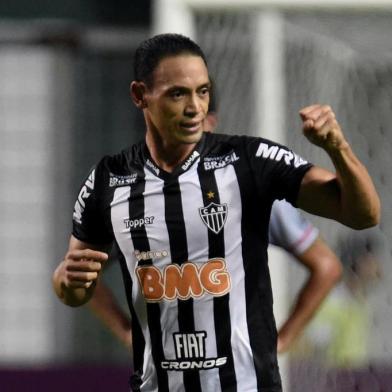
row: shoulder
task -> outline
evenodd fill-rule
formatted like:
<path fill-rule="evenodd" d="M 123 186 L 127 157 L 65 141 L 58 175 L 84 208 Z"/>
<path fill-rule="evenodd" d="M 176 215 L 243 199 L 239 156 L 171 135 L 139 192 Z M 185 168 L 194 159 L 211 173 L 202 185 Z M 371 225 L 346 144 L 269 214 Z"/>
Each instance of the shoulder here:
<path fill-rule="evenodd" d="M 284 200 L 276 200 L 273 205 L 271 214 L 278 220 L 285 220 L 288 218 L 298 218 L 301 216 L 299 211 L 289 203 Z"/>
<path fill-rule="evenodd" d="M 134 144 L 113 155 L 107 155 L 102 158 L 97 165 L 101 170 L 106 170 L 117 174 L 121 174 L 126 171 L 133 167 L 135 168 L 141 165 L 144 146 L 144 142 L 139 142 L 141 143 Z"/>
<path fill-rule="evenodd" d="M 206 135 L 205 142 L 207 149 L 211 150 L 221 150 L 225 149 L 227 150 L 232 149 L 237 150 L 241 150 L 252 156 L 265 158 L 265 155 L 264 151 L 274 146 L 278 148 L 283 147 L 277 143 L 260 137 L 255 137 L 244 135 L 232 135 L 220 133 L 207 133 Z"/>
<path fill-rule="evenodd" d="M 308 249 L 315 240 L 319 233 L 317 228 L 313 226 L 311 222 L 305 218 L 303 214 L 296 208 L 284 200 L 274 201 L 271 213 L 270 228 L 270 241 L 275 245 L 280 246 L 295 254 L 301 254 Z"/>
<path fill-rule="evenodd" d="M 142 160 L 143 148 L 143 142 L 132 145 L 116 154 L 103 156 L 99 162 L 92 168 L 91 172 L 94 177 L 98 187 L 126 185 L 131 182 L 131 180 L 135 173 L 141 171 L 143 166 Z"/>
<path fill-rule="evenodd" d="M 278 226 L 285 229 L 285 231 L 292 232 L 296 229 L 296 230 L 300 230 L 311 225 L 309 221 L 301 214 L 299 210 L 291 205 L 291 204 L 284 200 L 277 200 L 272 204 L 271 217 L 271 222 L 273 222 L 274 226 Z"/>

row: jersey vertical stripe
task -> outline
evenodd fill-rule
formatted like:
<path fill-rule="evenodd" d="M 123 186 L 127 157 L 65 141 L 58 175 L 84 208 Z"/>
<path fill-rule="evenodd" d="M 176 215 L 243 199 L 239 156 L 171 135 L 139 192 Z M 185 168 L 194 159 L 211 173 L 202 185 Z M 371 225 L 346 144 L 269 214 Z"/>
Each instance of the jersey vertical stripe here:
<path fill-rule="evenodd" d="M 151 342 L 152 354 L 158 379 L 158 388 L 159 392 L 169 392 L 167 374 L 162 368 L 160 364 L 164 358 L 162 339 L 161 340 L 162 332 L 160 314 L 160 306 L 156 303 L 147 303 L 147 316 Z M 132 220 L 146 217 L 145 210 L 145 178 L 144 181 L 139 181 L 131 186 L 132 190 L 129 205 L 129 219 Z M 135 250 L 143 251 L 147 251 L 151 250 L 145 227 L 144 225 L 137 231 L 131 231 L 133 244 Z M 143 260 L 137 264 L 153 264 L 151 260 Z"/>
<path fill-rule="evenodd" d="M 114 196 L 111 205 L 111 218 L 114 231 L 119 249 L 122 254 L 126 264 L 127 274 L 135 284 L 130 287 L 125 287 L 128 296 L 131 295 L 134 305 L 134 309 L 139 320 L 143 320 L 147 319 L 147 305 L 144 301 L 144 298 L 139 295 L 139 288 L 137 283 L 137 278 L 132 267 L 134 263 L 133 258 L 134 250 L 130 232 L 124 224 L 124 220 L 129 219 L 129 202 L 131 191 L 131 187 L 122 187 L 115 190 Z M 141 391 L 146 391 L 146 388 L 152 391 L 157 383 L 157 376 L 155 368 L 145 355 L 146 352 L 151 353 L 151 340 L 149 334 L 148 326 L 144 323 L 143 333 L 145 341 L 145 346 L 143 355 L 143 359 L 139 358 L 135 359 L 135 371 L 143 373 L 147 381 Z M 136 368 L 136 362 L 143 363 L 143 368 Z M 132 290 L 131 294 L 128 293 Z"/>
<path fill-rule="evenodd" d="M 145 170 L 145 175 L 146 183 L 144 195 L 145 201 L 145 215 L 149 217 L 153 217 L 153 224 L 146 225 L 146 232 L 149 239 L 149 245 L 152 250 L 163 252 L 167 255 L 153 261 L 154 265 L 158 266 L 164 266 L 171 262 L 171 256 L 170 249 L 166 248 L 169 243 L 169 235 L 165 218 L 165 202 L 162 196 L 162 190 L 164 185 L 164 181 L 158 177 L 154 176 L 149 170 Z M 164 342 L 164 356 L 166 359 L 171 358 L 175 358 L 175 353 L 174 342 L 172 338 L 171 333 L 179 331 L 177 312 L 177 304 L 174 302 L 163 301 L 159 303 L 161 319 L 161 324 L 165 324 L 172 327 L 168 330 L 167 328 L 161 333 L 163 334 L 161 338 Z M 168 381 L 169 391 L 175 391 L 182 382 L 183 378 L 181 372 L 168 372 Z"/>
<path fill-rule="evenodd" d="M 163 191 L 165 202 L 165 218 L 169 234 L 170 250 L 173 263 L 180 265 L 188 260 L 188 253 L 186 233 L 183 212 L 183 208 L 181 194 L 178 179 L 169 177 L 165 182 Z M 191 333 L 195 330 L 193 310 L 193 298 L 186 300 L 178 299 L 178 316 L 179 332 L 184 333 Z M 199 373 L 194 371 L 183 371 L 184 387 L 186 392 L 196 392 L 201 391 Z"/>
<path fill-rule="evenodd" d="M 198 176 L 195 176 L 194 169 L 182 174 L 179 179 L 181 194 L 188 194 L 183 210 L 187 237 L 189 260 L 202 264 L 208 260 L 208 229 L 201 219 L 199 213 L 199 207 L 203 207 L 203 199 Z M 205 348 L 205 358 L 216 358 L 217 355 L 214 320 L 211 316 L 213 313 L 213 302 L 200 298 L 193 302 L 195 329 L 197 331 L 205 331 L 208 337 L 209 344 Z M 199 373 L 201 386 L 202 391 L 208 391 L 221 392 L 218 368 L 213 368 Z"/>
<path fill-rule="evenodd" d="M 214 305 L 214 317 L 218 357 L 227 357 L 227 362 L 225 366 L 219 368 L 219 373 L 222 392 L 237 392 L 237 386 L 231 344 L 231 326 L 229 305 L 230 293 L 220 297 L 215 297 L 213 301 Z M 209 258 L 213 258 L 218 257 L 225 258 L 224 227 L 220 226 L 223 222 L 221 216 L 219 219 L 216 214 L 211 216 L 212 220 L 208 221 L 210 227 L 217 229 L 222 227 L 217 233 L 212 230 L 208 230 Z M 212 201 L 219 205 L 220 203 L 220 195 L 213 171 L 204 171 L 201 165 L 198 171 L 203 199 L 204 207 L 207 207 Z"/>
<path fill-rule="evenodd" d="M 238 182 L 234 167 L 231 164 L 224 169 L 215 171 L 215 175 L 216 181 L 219 185 L 219 192 L 221 196 L 221 202 L 231 206 L 235 204 L 238 208 L 231 208 L 228 212 L 225 227 L 227 227 L 224 238 L 225 242 L 225 256 L 227 264 L 227 268 L 231 277 L 230 305 L 231 325 L 236 326 L 232 331 L 231 341 L 237 384 L 241 386 L 241 391 L 253 391 L 257 389 L 255 370 L 252 354 L 248 349 L 249 345 L 249 335 L 246 320 L 247 305 L 243 280 L 245 273 L 242 260 L 242 247 L 241 224 L 238 223 L 242 221 L 242 201 Z"/>
<path fill-rule="evenodd" d="M 267 221 L 264 226 L 265 232 L 250 231 L 248 227 L 257 227 L 262 219 L 268 219 L 257 209 L 258 205 L 255 194 L 249 194 L 244 191 L 249 188 L 247 182 L 252 180 L 243 174 L 237 165 L 236 171 L 242 202 L 242 223 L 241 228 L 242 252 L 245 274 L 245 295 L 247 307 L 247 322 L 250 339 L 250 344 L 255 366 L 258 391 L 263 391 L 268 388 L 275 387 L 280 384 L 276 354 L 276 331 L 275 322 L 272 310 L 272 297 L 270 277 L 268 268 L 267 245 Z M 255 254 L 259 255 L 257 263 L 254 259 Z M 257 287 L 259 295 L 253 295 Z M 266 340 L 266 336 L 271 337 Z"/>
<path fill-rule="evenodd" d="M 132 335 L 133 363 L 134 371 L 129 382 L 135 391 L 139 390 L 141 382 L 139 375 L 139 373 L 143 371 L 144 363 L 145 341 L 141 326 L 135 310 L 132 295 L 133 289 L 137 289 L 133 283 L 124 254 L 121 250 L 118 241 L 116 241 L 113 248 L 114 253 L 119 263 L 121 268 L 125 291 L 127 301 L 131 316 L 131 331 Z M 122 229 L 125 232 L 124 228 L 113 227 L 113 223 L 122 222 L 128 217 L 127 208 L 128 203 L 126 202 L 129 198 L 130 194 L 130 187 L 125 187 L 114 190 L 111 202 L 110 215 L 110 219 L 113 229 L 113 233 L 115 233 Z M 122 208 L 114 210 L 112 206 L 118 206 L 122 204 Z"/>
<path fill-rule="evenodd" d="M 122 273 L 126 295 L 128 306 L 130 310 L 131 317 L 133 360 L 134 373 L 136 373 L 136 377 L 138 377 L 139 372 L 143 370 L 144 365 L 145 341 L 141 326 L 132 301 L 132 293 L 134 285 L 128 269 L 126 260 L 122 252 L 117 252 L 119 253 L 118 258 L 120 265 Z M 137 386 L 140 382 L 133 377 L 132 376 L 131 381 L 132 379 Z M 134 388 L 136 392 L 137 390 L 136 385 Z"/>

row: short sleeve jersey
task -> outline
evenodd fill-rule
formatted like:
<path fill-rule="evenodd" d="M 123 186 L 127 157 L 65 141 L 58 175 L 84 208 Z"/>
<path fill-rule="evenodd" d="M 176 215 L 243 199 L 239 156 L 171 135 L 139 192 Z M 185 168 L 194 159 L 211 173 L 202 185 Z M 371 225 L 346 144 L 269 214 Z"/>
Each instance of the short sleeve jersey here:
<path fill-rule="evenodd" d="M 277 335 L 272 306 L 272 296 L 267 257 L 269 219 L 273 200 L 284 198 L 294 205 L 302 178 L 311 165 L 286 147 L 260 138 L 205 133 L 190 155 L 171 173 L 165 172 L 154 163 L 144 142 L 135 145 L 115 156 L 103 158 L 91 173 L 82 187 L 75 205 L 73 235 L 84 242 L 104 244 L 114 242 L 118 249 L 132 321 L 134 360 L 134 374 L 131 384 L 132 391 L 153 392 L 201 391 L 280 392 L 281 386 L 276 353 Z"/>
<path fill-rule="evenodd" d="M 280 200 L 273 203 L 270 221 L 269 234 L 270 243 L 274 245 L 278 246 L 295 255 L 300 255 L 309 249 L 319 235 L 319 230 L 310 223 L 298 210 L 284 200 Z"/>

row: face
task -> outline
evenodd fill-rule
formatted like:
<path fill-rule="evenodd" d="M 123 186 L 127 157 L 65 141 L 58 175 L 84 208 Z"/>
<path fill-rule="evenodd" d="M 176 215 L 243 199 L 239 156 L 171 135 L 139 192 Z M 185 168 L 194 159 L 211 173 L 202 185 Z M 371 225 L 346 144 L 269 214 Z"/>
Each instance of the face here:
<path fill-rule="evenodd" d="M 164 143 L 169 145 L 194 144 L 198 142 L 202 136 L 204 120 L 208 111 L 210 83 L 207 68 L 202 58 L 198 56 L 185 54 L 162 59 L 153 73 L 153 80 L 152 87 L 146 89 L 144 95 L 145 104 L 144 111 L 147 124 L 147 132 L 151 131 L 159 134 Z"/>

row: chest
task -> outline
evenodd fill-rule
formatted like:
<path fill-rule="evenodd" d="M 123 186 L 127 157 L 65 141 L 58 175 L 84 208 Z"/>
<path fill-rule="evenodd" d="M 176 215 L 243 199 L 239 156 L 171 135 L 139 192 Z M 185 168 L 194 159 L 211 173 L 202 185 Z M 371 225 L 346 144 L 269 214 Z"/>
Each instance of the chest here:
<path fill-rule="evenodd" d="M 211 242 L 223 244 L 225 235 L 233 225 L 240 225 L 241 219 L 242 203 L 240 186 L 235 168 L 231 165 L 213 170 L 205 170 L 199 165 L 195 165 L 187 171 L 176 177 L 163 179 L 146 170 L 144 178 L 129 186 L 116 189 L 110 208 L 112 225 L 117 242 L 126 244 L 125 248 L 133 253 L 135 259 L 155 255 L 158 263 L 167 261 L 176 262 L 180 264 L 190 259 L 195 260 L 206 260 L 213 253 L 219 253 L 220 257 L 224 252 L 224 246 L 220 245 L 221 251 L 211 252 Z"/>

